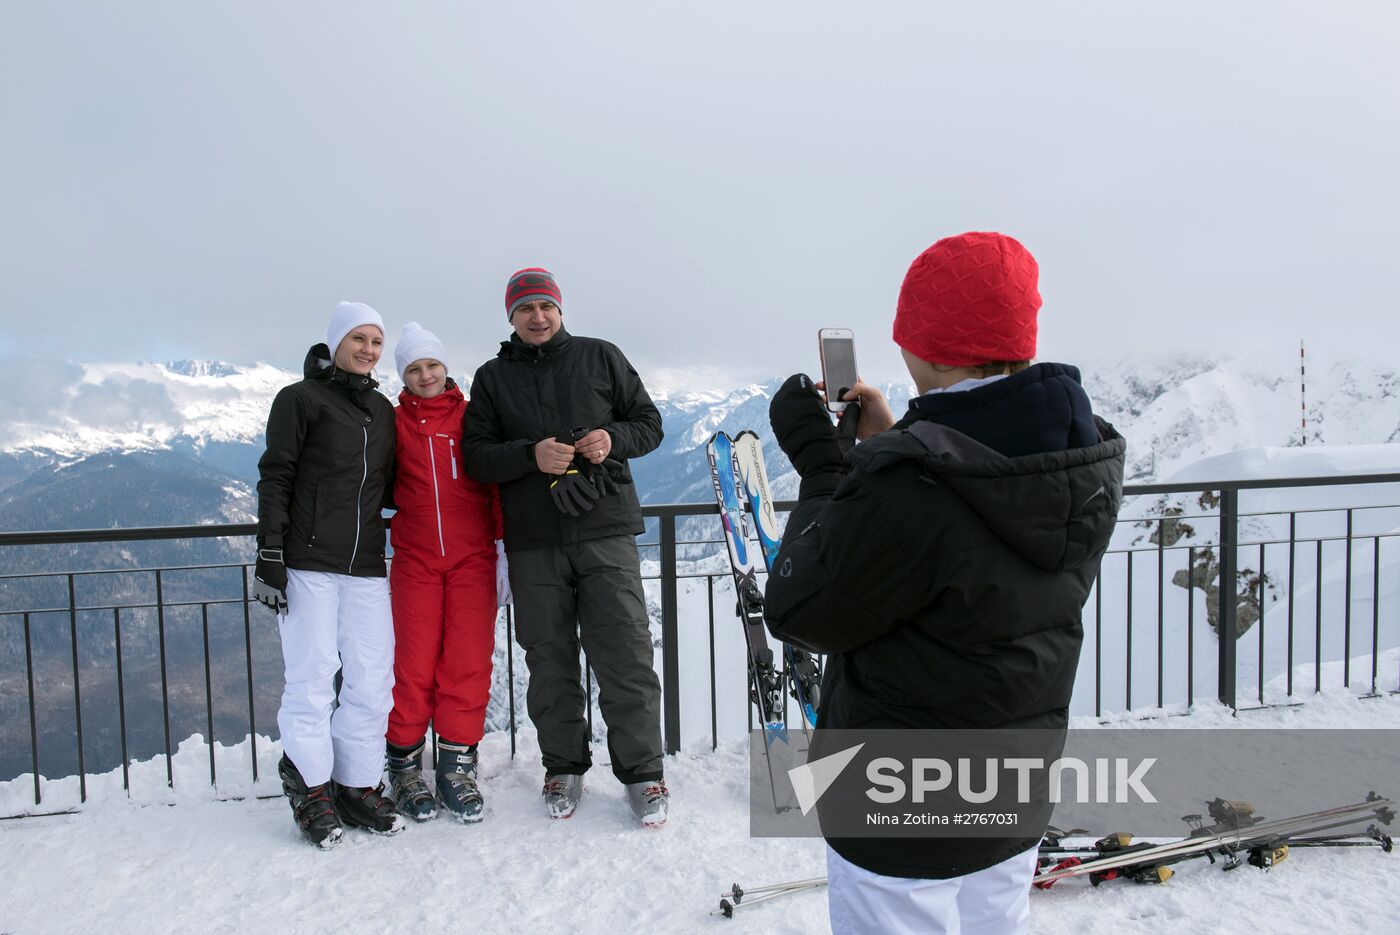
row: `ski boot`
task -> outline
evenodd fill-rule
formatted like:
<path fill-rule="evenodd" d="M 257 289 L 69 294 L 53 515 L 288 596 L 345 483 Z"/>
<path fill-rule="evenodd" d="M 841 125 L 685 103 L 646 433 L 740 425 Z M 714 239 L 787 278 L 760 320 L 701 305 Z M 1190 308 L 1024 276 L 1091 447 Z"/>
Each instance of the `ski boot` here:
<path fill-rule="evenodd" d="M 342 823 L 333 803 L 330 782 L 308 788 L 297 768 L 284 753 L 278 764 L 278 773 L 281 779 L 284 793 L 289 800 L 295 820 L 304 838 L 310 843 L 322 849 L 329 849 L 339 844 L 343 835 Z"/>
<path fill-rule="evenodd" d="M 396 835 L 407 828 L 407 822 L 398 812 L 393 802 L 382 795 L 384 787 L 382 783 L 374 787 L 348 787 L 332 781 L 335 803 L 345 825 L 362 828 L 376 834 L 387 835 Z"/>
<path fill-rule="evenodd" d="M 542 794 L 551 819 L 569 819 L 576 809 L 583 791 L 583 776 L 576 774 L 562 774 L 556 775 L 546 774 Z"/>
<path fill-rule="evenodd" d="M 430 821 L 436 814 L 436 802 L 432 791 L 422 776 L 422 761 L 424 744 L 421 739 L 414 748 L 406 748 L 388 744 L 386 759 L 389 776 L 391 796 L 400 813 L 418 822 Z"/>
<path fill-rule="evenodd" d="M 476 782 L 477 762 L 477 746 L 453 743 L 439 738 L 437 747 L 436 780 L 437 793 L 445 808 L 463 823 L 475 823 L 483 820 L 484 800 Z"/>
<path fill-rule="evenodd" d="M 669 807 L 669 792 L 663 780 L 625 784 L 627 798 L 634 813 L 645 828 L 658 828 L 666 823 Z"/>

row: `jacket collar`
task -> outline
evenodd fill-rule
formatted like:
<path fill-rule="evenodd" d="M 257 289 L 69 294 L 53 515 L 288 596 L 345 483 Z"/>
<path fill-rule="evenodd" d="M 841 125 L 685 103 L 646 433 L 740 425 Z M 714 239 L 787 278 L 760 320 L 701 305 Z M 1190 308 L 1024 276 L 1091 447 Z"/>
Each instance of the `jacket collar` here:
<path fill-rule="evenodd" d="M 416 411 L 425 416 L 434 416 L 443 414 L 465 400 L 464 394 L 452 378 L 448 376 L 446 389 L 435 397 L 427 398 L 419 397 L 405 387 L 398 396 L 400 405 L 406 407 L 411 411 Z"/>
<path fill-rule="evenodd" d="M 897 423 L 896 428 L 910 428 L 923 421 L 949 427 L 1006 456 L 1014 457 L 1095 445 L 1101 440 L 1094 424 L 1091 404 L 1081 385 L 1077 367 L 1045 361 L 1012 375 L 959 392 L 927 394 L 911 399 L 907 415 Z"/>
<path fill-rule="evenodd" d="M 502 342 L 498 357 L 508 359 L 534 361 L 551 358 L 562 352 L 572 341 L 572 337 L 562 325 L 550 340 L 538 346 L 528 344 L 513 333 L 508 340 Z"/>
<path fill-rule="evenodd" d="M 308 351 L 303 363 L 303 374 L 305 379 L 325 383 L 344 392 L 354 394 L 362 391 L 378 389 L 379 383 L 370 376 L 351 373 L 340 369 L 334 366 L 328 346 L 323 342 L 312 346 Z"/>

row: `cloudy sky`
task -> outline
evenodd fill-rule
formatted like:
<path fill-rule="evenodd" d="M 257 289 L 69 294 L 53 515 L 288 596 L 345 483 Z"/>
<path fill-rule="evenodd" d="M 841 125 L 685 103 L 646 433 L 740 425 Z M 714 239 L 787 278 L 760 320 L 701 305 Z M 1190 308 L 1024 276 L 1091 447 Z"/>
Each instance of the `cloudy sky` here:
<path fill-rule="evenodd" d="M 1322 358 L 1395 354 L 1400 200 L 1400 5 L 1344 2 L 806 2 L 250 3 L 143 2 L 9 3 L 0 17 L 0 358 L 106 360 L 195 357 L 296 366 L 342 297 L 369 302 L 385 315 L 393 342 L 403 321 L 418 320 L 446 339 L 457 373 L 472 370 L 507 332 L 500 298 L 507 274 L 522 265 L 548 265 L 560 278 L 570 330 L 614 339 L 654 379 L 722 383 L 816 367 L 816 328 L 853 327 L 865 375 L 885 379 L 900 370 L 888 325 L 907 263 L 935 238 L 968 229 L 998 229 L 1018 236 L 1042 262 L 1042 357 L 1076 360 L 1178 350 L 1296 358 L 1299 337 Z"/>

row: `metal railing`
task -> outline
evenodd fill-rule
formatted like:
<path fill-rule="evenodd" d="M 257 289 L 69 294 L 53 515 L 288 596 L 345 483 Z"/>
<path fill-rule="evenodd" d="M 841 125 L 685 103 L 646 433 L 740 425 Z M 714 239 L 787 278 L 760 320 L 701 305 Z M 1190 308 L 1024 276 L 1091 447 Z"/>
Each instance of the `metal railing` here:
<path fill-rule="evenodd" d="M 1379 655 L 1397 642 L 1382 641 L 1382 627 L 1400 619 L 1400 599 L 1387 616 L 1382 614 L 1382 571 L 1400 565 L 1400 524 L 1363 534 L 1357 530 L 1357 517 L 1400 509 L 1394 504 L 1240 513 L 1239 496 L 1244 490 L 1400 483 L 1400 473 L 1220 483 L 1129 485 L 1126 497 L 1190 495 L 1214 498 L 1215 511 L 1119 519 L 1155 531 L 1148 544 L 1110 549 L 1083 615 L 1086 638 L 1076 699 L 1083 698 L 1092 678 L 1094 715 L 1110 710 L 1135 711 L 1134 676 L 1142 661 L 1143 591 L 1133 589 L 1146 559 L 1155 563 L 1156 593 L 1150 595 L 1147 635 L 1155 638 L 1155 707 L 1168 705 L 1185 677 L 1185 706 L 1195 703 L 1200 616 L 1213 616 L 1218 633 L 1238 632 L 1241 605 L 1251 607 L 1254 583 L 1244 590 L 1222 584 L 1238 581 L 1243 561 L 1256 582 L 1261 610 L 1251 630 L 1257 643 L 1256 703 L 1265 703 L 1266 630 L 1287 643 L 1285 702 L 1295 694 L 1294 664 L 1303 609 L 1295 602 L 1305 553 L 1312 558 L 1313 691 L 1323 687 L 1323 636 L 1337 625 L 1342 629 L 1342 684 L 1353 684 L 1353 572 L 1359 564 L 1370 569 L 1370 693 L 1400 689 L 1400 671 L 1393 688 L 1379 669 Z M 0 588 L 13 581 L 61 581 L 60 600 L 38 606 L 0 607 L 0 648 L 22 631 L 29 751 L 35 806 L 41 804 L 41 742 L 33 622 L 40 614 L 67 617 L 66 660 L 43 659 L 46 674 L 71 667 L 72 734 L 81 802 L 87 799 L 83 696 L 85 666 L 113 674 L 123 787 L 129 789 L 129 768 L 135 759 L 128 741 L 129 675 L 123 661 L 123 630 L 135 616 L 153 617 L 160 686 L 161 731 L 167 784 L 174 785 L 171 678 L 166 631 L 171 616 L 198 611 L 202 652 L 203 724 L 209 748 L 209 782 L 216 786 L 214 658 L 211 641 L 211 608 L 217 637 L 240 643 L 253 781 L 257 781 L 258 722 L 255 660 L 264 640 L 254 634 L 272 618 L 250 603 L 249 560 L 217 563 L 7 573 L 0 576 Z M 644 506 L 649 532 L 639 543 L 645 562 L 657 565 L 643 577 L 659 594 L 664 745 L 669 754 L 681 749 L 682 695 L 699 700 L 700 692 L 682 693 L 681 591 L 707 615 L 709 738 L 713 748 L 721 739 L 719 675 L 744 667 L 738 623 L 726 632 L 715 624 L 734 615 L 732 589 L 718 534 L 678 538 L 682 523 L 693 529 L 719 512 L 712 503 Z M 211 539 L 248 539 L 257 532 L 253 524 L 128 529 L 0 533 L 0 557 L 16 547 Z M 149 576 L 154 597 L 92 604 L 79 600 L 79 585 L 102 575 Z M 1216 640 L 1214 697 L 1238 710 L 1239 638 Z M 91 631 L 93 616 L 111 613 L 112 665 L 81 662 L 80 617 Z M 1340 622 L 1324 622 L 1324 546 L 1342 550 L 1345 564 Z M 230 596 L 172 596 L 171 576 L 236 574 L 239 580 Z M 506 609 L 506 688 L 512 755 L 515 750 L 516 713 L 513 620 Z M 1287 549 L 1287 605 L 1269 603 L 1270 571 L 1264 566 L 1272 548 L 1274 556 Z M 1298 518 L 1322 512 L 1345 515 L 1345 529 L 1337 534 L 1304 535 Z M 1263 517 L 1287 518 L 1287 535 L 1241 539 L 1241 521 L 1260 523 Z M 1167 574 L 1185 560 L 1185 608 L 1168 608 Z M 1170 660 L 1167 627 L 1185 623 L 1185 668 Z M 1211 524 L 1213 536 L 1168 542 L 1174 531 L 1194 521 Z M 1111 657 L 1122 649 L 1122 708 L 1105 696 L 1119 687 L 1105 676 L 1117 668 Z M 741 704 L 753 726 L 745 681 L 737 679 L 730 710 Z M 1195 596 L 1199 587 L 1209 592 L 1212 574 L 1217 584 L 1213 610 Z M 1198 579 L 1198 562 L 1205 555 L 1215 561 Z M 592 677 L 584 666 L 592 725 Z M 1370 563 L 1354 561 L 1359 547 L 1369 551 Z M 14 732 L 5 733 L 0 742 L 14 744 Z M 1382 543 L 1390 549 L 1391 560 L 1383 562 Z M 1124 592 L 1119 613 L 1115 591 Z M 783 514 L 796 504 L 777 504 Z"/>

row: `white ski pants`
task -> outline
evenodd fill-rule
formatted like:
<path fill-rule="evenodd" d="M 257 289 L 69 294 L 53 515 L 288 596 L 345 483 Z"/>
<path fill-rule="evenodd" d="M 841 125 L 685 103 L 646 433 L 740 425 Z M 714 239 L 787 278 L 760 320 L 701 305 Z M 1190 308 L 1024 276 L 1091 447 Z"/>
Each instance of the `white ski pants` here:
<path fill-rule="evenodd" d="M 829 913 L 833 935 L 878 935 L 1025 935 L 1029 929 L 1029 892 L 1039 850 L 1035 847 L 983 870 L 950 879 L 912 879 L 879 875 L 849 862 L 827 847 Z"/>
<path fill-rule="evenodd" d="M 332 779 L 348 787 L 376 786 L 383 774 L 387 721 L 392 705 L 394 636 L 387 578 L 361 577 L 288 569 L 287 612 L 278 620 L 285 667 L 285 686 L 278 717 L 283 749 L 308 785 L 318 785 Z M 337 708 L 334 681 L 337 670 L 342 671 L 342 684 Z"/>

